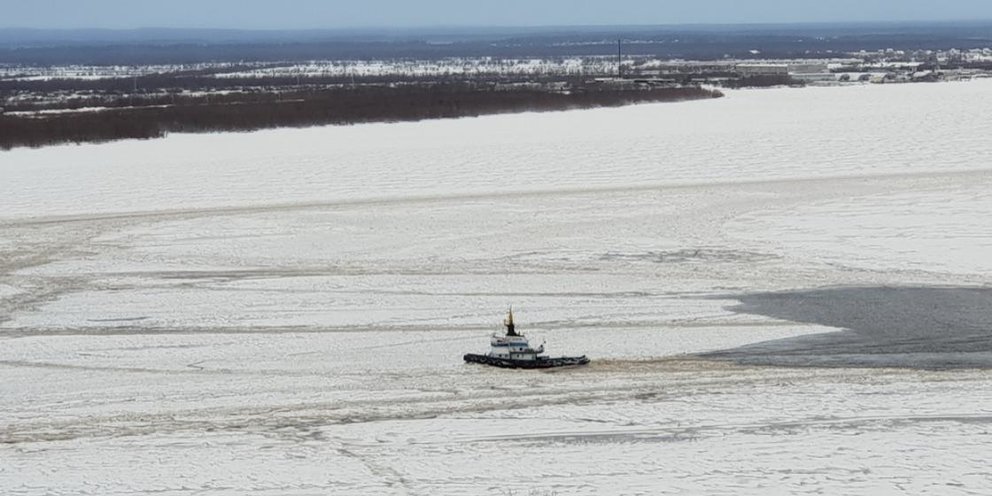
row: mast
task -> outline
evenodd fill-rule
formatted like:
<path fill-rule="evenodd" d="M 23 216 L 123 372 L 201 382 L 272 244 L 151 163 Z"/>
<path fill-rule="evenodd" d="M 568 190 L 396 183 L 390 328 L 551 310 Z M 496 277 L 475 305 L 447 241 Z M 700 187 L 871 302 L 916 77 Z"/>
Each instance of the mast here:
<path fill-rule="evenodd" d="M 617 42 L 618 46 L 618 51 L 617 64 L 618 62 L 617 71 L 617 79 L 623 79 L 622 68 L 622 39 L 618 38 Z"/>
<path fill-rule="evenodd" d="M 515 326 L 513 320 L 512 307 L 510 307 L 507 319 L 504 322 L 507 329 L 507 336 L 519 336 L 515 331 Z"/>

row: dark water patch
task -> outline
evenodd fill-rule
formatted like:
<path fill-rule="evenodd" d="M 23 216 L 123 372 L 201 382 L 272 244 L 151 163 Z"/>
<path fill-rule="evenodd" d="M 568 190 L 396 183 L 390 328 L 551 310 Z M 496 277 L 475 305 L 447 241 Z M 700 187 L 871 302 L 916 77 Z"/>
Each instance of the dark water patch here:
<path fill-rule="evenodd" d="M 992 368 L 992 288 L 914 287 L 855 287 L 772 293 L 749 294 L 738 298 L 741 304 L 730 309 L 736 312 L 765 316 L 794 322 L 839 328 L 843 331 L 791 338 L 750 345 L 734 349 L 704 354 L 706 358 L 724 359 L 750 365 L 853 367 L 892 367 L 930 369 Z"/>

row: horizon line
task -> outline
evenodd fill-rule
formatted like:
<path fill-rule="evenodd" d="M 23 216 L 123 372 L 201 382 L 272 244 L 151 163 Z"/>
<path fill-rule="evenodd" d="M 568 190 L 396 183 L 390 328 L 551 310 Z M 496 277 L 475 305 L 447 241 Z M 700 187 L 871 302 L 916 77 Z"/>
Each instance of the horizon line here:
<path fill-rule="evenodd" d="M 239 32 L 327 32 L 464 30 L 478 29 L 495 30 L 590 29 L 602 29 L 613 28 L 630 29 L 634 28 L 749 27 L 760 27 L 791 26 L 796 27 L 837 26 L 906 25 L 983 24 L 992 24 L 992 17 L 977 19 L 918 19 L 854 20 L 790 21 L 779 21 L 759 22 L 755 21 L 727 22 L 642 23 L 618 24 L 613 23 L 595 24 L 544 24 L 524 25 L 491 24 L 377 25 L 318 27 L 210 27 L 201 26 L 191 27 L 167 26 L 105 27 L 44 27 L 22 26 L 0 26 L 0 31 L 40 31 L 61 32 L 84 31 L 126 32 L 145 31 L 206 31 Z"/>

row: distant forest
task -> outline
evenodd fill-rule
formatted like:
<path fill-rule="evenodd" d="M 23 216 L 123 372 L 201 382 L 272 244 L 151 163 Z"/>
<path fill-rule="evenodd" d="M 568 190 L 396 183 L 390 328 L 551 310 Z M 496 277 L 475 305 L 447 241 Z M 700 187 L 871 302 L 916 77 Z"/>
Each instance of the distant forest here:
<path fill-rule="evenodd" d="M 243 131 L 269 128 L 376 122 L 411 121 L 440 118 L 472 117 L 488 114 L 533 111 L 550 111 L 617 106 L 645 102 L 663 102 L 722 97 L 721 92 L 697 87 L 675 87 L 628 89 L 609 86 L 581 88 L 564 91 L 526 87 L 501 90 L 463 83 L 424 85 L 370 85 L 320 89 L 188 97 L 151 106 L 145 101 L 141 107 L 109 108 L 104 110 L 25 115 L 0 115 L 0 148 L 35 147 L 63 143 L 96 142 L 130 138 L 145 139 L 162 137 L 171 132 L 202 132 Z"/>

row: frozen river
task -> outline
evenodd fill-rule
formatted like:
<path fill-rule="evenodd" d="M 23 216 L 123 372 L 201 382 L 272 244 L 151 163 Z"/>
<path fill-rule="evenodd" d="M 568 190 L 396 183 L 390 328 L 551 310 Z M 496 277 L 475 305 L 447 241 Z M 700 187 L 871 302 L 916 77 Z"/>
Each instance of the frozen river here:
<path fill-rule="evenodd" d="M 456 120 L 206 135 L 0 152 L 0 494 L 189 495 L 435 494 L 528 496 L 700 494 L 987 494 L 992 492 L 992 289 L 992 146 L 992 82 L 735 91 L 720 100 Z M 461 354 L 482 351 L 511 303 L 522 330 L 557 354 L 588 354 L 595 362 L 587 368 L 534 373 L 463 365 Z"/>

